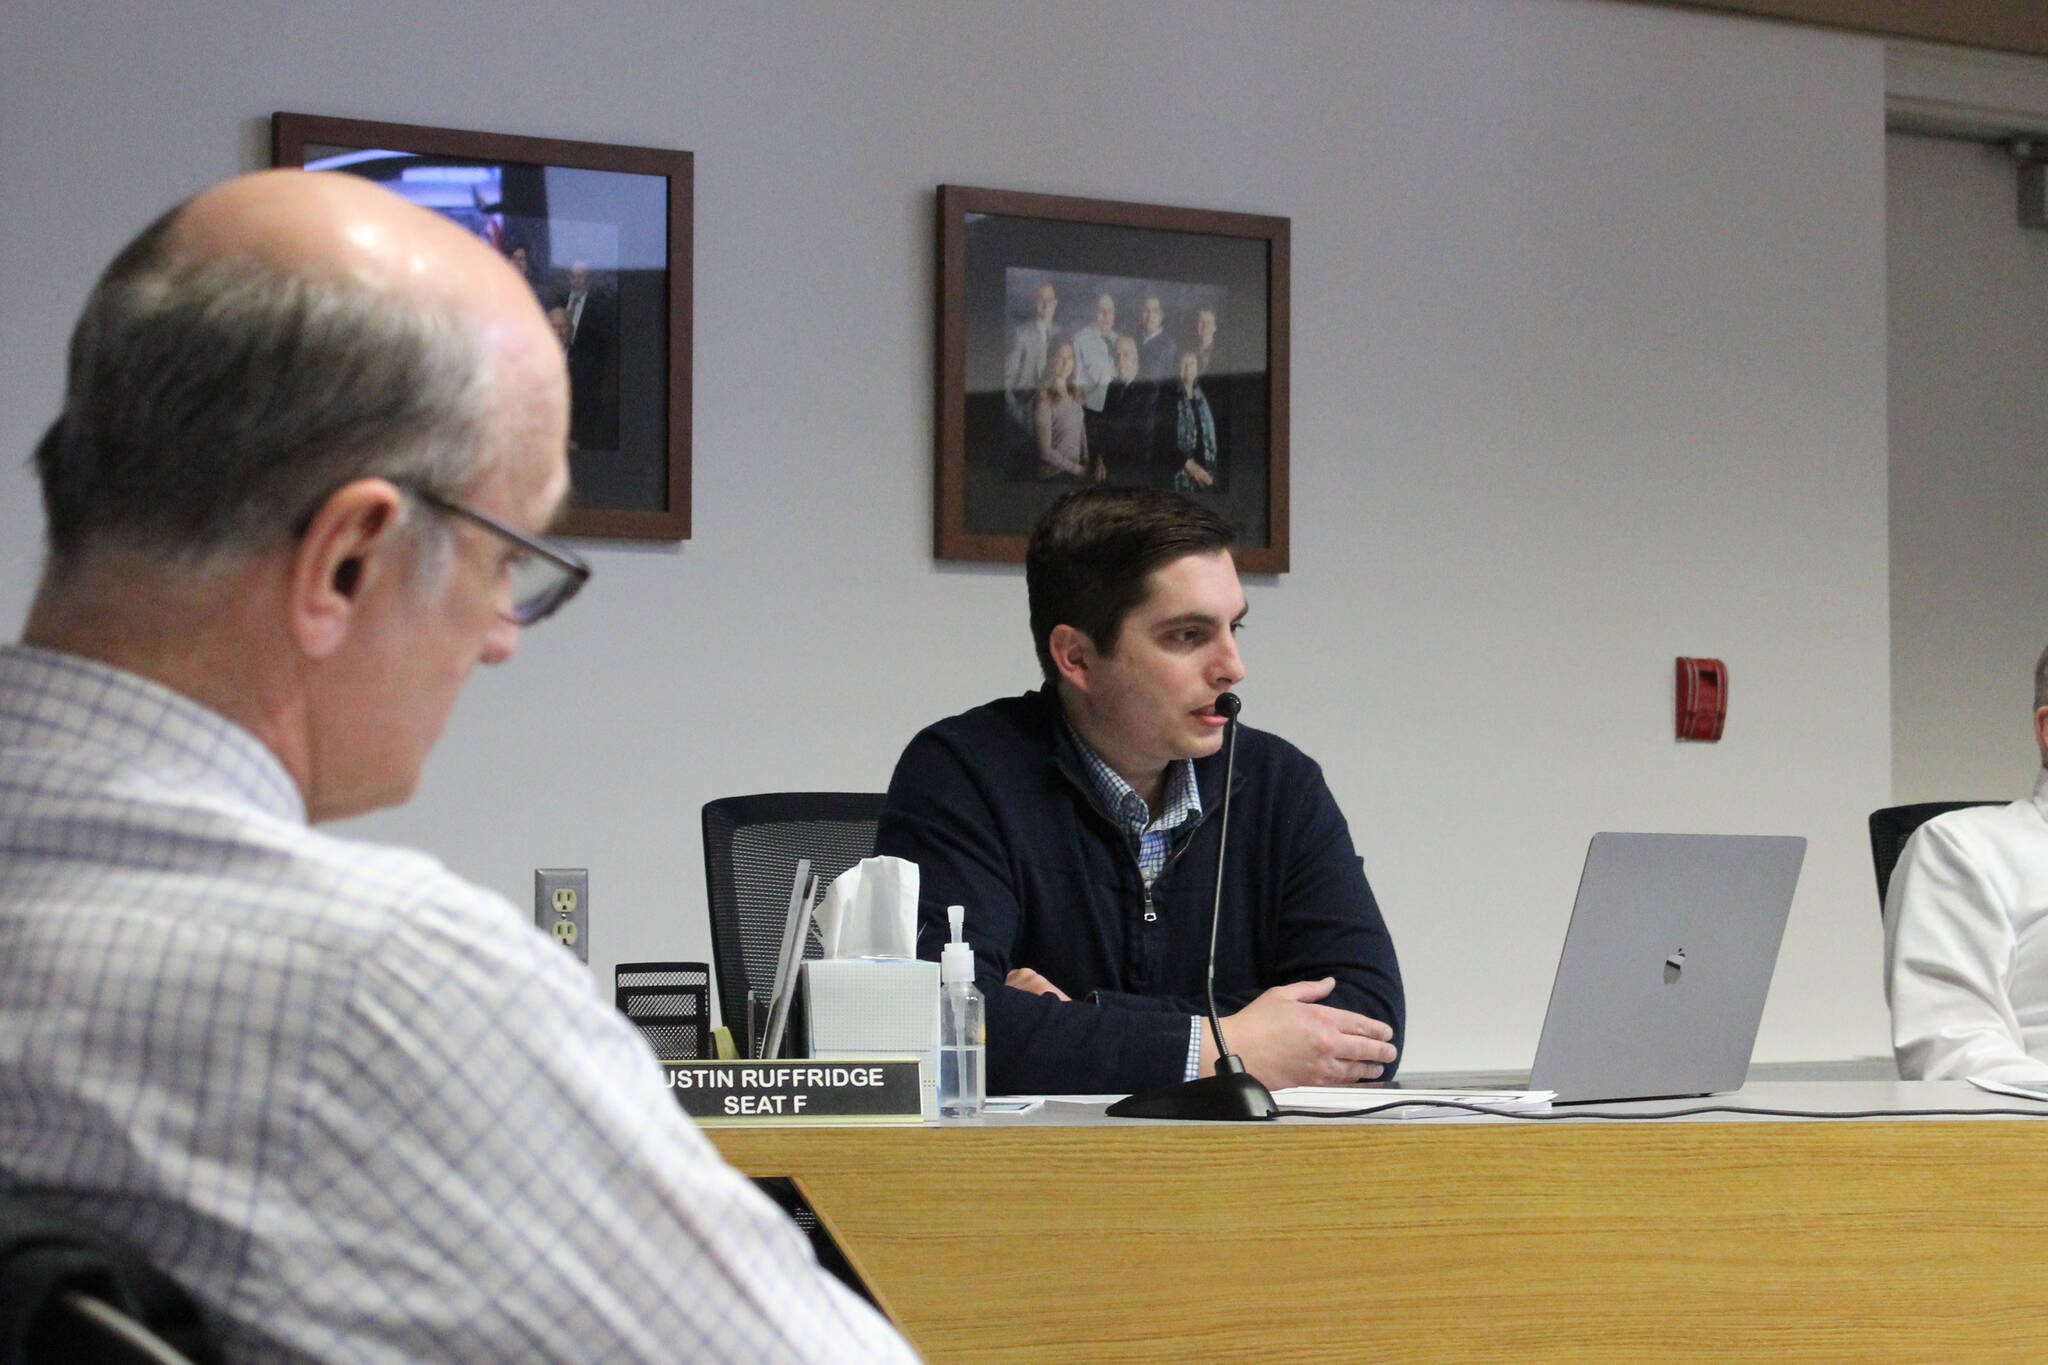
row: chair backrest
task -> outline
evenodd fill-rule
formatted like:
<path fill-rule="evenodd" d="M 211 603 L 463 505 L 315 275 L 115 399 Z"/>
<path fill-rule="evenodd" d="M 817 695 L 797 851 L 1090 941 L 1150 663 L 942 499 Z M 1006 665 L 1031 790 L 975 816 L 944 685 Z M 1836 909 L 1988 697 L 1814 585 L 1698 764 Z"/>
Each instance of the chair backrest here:
<path fill-rule="evenodd" d="M 99 1365 L 209 1365 L 217 1359 L 195 1307 L 182 1290 L 135 1251 L 52 1201 L 18 1194 L 0 1195 L 0 1361 L 32 1365 L 66 1365 L 88 1361 Z"/>
<path fill-rule="evenodd" d="M 751 1056 L 753 1039 L 748 1032 L 748 995 L 756 997 L 754 1030 L 764 1029 L 797 861 L 806 858 L 823 885 L 873 853 L 884 797 L 881 793 L 797 792 L 728 797 L 705 804 L 702 814 L 708 900 L 721 1015 L 740 1049 Z M 816 958 L 821 952 L 814 935 L 803 956 Z"/>
<path fill-rule="evenodd" d="M 615 969 L 615 1006 L 639 1028 L 658 1058 L 667 1061 L 706 1060 L 716 1055 L 711 1034 L 709 995 L 710 971 L 706 964 L 689 962 L 619 963 Z"/>
<path fill-rule="evenodd" d="M 1892 873 L 1905 844 L 1913 833 L 1928 820 L 1951 811 L 1984 805 L 2009 804 L 2003 801 L 1962 800 L 1928 802 L 1884 808 L 1872 812 L 1868 821 L 1880 912 L 1885 902 Z"/>

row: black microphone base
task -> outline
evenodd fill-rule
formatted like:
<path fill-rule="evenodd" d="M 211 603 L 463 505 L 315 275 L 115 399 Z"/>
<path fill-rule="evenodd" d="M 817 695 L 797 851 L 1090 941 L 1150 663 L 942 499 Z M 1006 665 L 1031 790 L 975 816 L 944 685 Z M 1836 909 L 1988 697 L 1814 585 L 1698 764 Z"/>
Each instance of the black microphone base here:
<path fill-rule="evenodd" d="M 1271 1120 L 1277 1116 L 1277 1106 L 1269 1090 L 1249 1073 L 1214 1075 L 1129 1096 L 1110 1105 L 1106 1111 L 1109 1116 L 1180 1120 L 1241 1121 Z"/>

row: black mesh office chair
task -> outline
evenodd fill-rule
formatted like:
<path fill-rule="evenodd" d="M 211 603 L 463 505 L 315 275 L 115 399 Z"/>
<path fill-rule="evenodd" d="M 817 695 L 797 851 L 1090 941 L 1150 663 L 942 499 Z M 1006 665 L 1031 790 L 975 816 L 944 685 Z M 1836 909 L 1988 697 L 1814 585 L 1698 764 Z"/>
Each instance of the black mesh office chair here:
<path fill-rule="evenodd" d="M 1978 806 L 2009 803 L 1997 801 L 1966 800 L 1929 802 L 1882 808 L 1871 813 L 1868 821 L 1880 912 L 1885 902 L 1892 873 L 1905 844 L 1916 829 L 1928 820 L 1951 811 Z"/>
<path fill-rule="evenodd" d="M 884 796 L 877 793 L 797 792 L 728 797 L 706 803 L 702 816 L 707 888 L 720 1010 L 739 1050 L 752 1056 L 748 998 L 755 997 L 753 1030 L 764 1029 L 797 861 L 806 858 L 823 885 L 873 853 Z M 804 956 L 815 959 L 821 951 L 814 937 Z"/>
<path fill-rule="evenodd" d="M 0 1194 L 0 1365 L 209 1365 L 217 1359 L 192 1302 L 174 1282 L 148 1264 L 140 1254 L 63 1209 L 30 1196 Z"/>

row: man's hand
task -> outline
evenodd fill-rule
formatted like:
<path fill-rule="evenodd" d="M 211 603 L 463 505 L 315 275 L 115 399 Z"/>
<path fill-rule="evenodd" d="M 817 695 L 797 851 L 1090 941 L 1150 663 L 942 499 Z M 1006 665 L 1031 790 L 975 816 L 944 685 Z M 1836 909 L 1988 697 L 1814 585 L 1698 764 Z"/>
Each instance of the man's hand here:
<path fill-rule="evenodd" d="M 1366 1016 L 1317 1003 L 1335 987 L 1334 978 L 1296 983 L 1270 988 L 1227 1020 L 1226 1040 L 1251 1074 L 1272 1089 L 1296 1085 L 1335 1085 L 1379 1077 L 1396 1056 L 1389 1025 Z M 1213 1074 L 1217 1052 L 1205 1023 L 1201 1075 Z"/>
<path fill-rule="evenodd" d="M 1036 971 L 1028 968 L 1017 968 L 1010 971 L 1005 978 L 1005 985 L 1032 993 L 1050 995 L 1062 1001 L 1071 1000 L 1068 995 Z"/>

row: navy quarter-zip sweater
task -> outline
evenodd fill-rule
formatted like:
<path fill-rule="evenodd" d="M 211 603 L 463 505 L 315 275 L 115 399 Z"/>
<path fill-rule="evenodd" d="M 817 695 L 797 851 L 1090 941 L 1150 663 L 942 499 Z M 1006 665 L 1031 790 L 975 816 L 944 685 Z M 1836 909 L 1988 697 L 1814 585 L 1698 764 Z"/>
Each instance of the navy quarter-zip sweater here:
<path fill-rule="evenodd" d="M 1170 833 L 1168 860 L 1148 895 L 1138 868 L 1136 842 L 1100 807 L 1050 687 L 986 705 L 931 725 L 913 739 L 896 765 L 876 851 L 920 865 L 919 955 L 935 961 L 949 934 L 945 907 L 960 903 L 988 1008 L 990 1093 L 1123 1093 L 1176 1082 L 1184 1075 L 1190 1015 L 1204 1013 L 1203 991 L 1224 769 L 1222 752 L 1194 763 L 1204 815 Z M 1387 1022 L 1403 1044 L 1404 998 L 1393 945 L 1340 812 L 1317 764 L 1281 738 L 1240 725 L 1216 971 L 1217 1011 L 1228 1017 L 1269 987 L 1332 976 L 1337 986 L 1323 1002 Z M 1035 969 L 1074 998 L 1069 1002 L 1006 987 L 1005 975 L 1019 966 Z"/>

